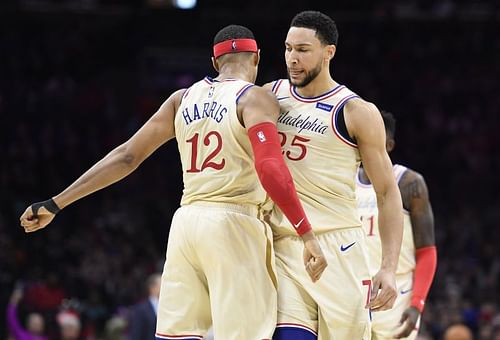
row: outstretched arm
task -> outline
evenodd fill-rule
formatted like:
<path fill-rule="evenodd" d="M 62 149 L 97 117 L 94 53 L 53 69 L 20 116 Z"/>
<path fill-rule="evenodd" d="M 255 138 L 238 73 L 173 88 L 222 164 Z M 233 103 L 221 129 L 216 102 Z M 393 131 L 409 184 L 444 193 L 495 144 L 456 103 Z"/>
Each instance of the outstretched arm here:
<path fill-rule="evenodd" d="M 424 178 L 419 174 L 411 170 L 407 170 L 400 181 L 399 185 L 403 202 L 403 207 L 409 211 L 412 225 L 413 236 L 416 252 L 416 266 L 414 274 L 411 305 L 404 312 L 401 318 L 400 322 L 403 326 L 402 330 L 394 337 L 399 338 L 405 338 L 414 330 L 419 317 L 423 310 L 427 296 L 435 274 L 437 262 L 437 253 L 435 245 L 434 228 L 434 219 L 427 188 Z"/>
<path fill-rule="evenodd" d="M 28 207 L 20 218 L 21 224 L 27 232 L 32 232 L 43 228 L 51 222 L 58 210 L 94 192 L 104 188 L 122 179 L 132 172 L 161 145 L 175 136 L 174 127 L 174 116 L 184 90 L 179 90 L 169 97 L 155 114 L 126 142 L 113 150 L 98 162 L 73 183 L 58 195 L 47 201 L 36 203 Z"/>
<path fill-rule="evenodd" d="M 401 197 L 393 174 L 391 161 L 385 149 L 385 130 L 381 115 L 377 108 L 372 104 L 359 99 L 355 99 L 347 103 L 345 109 L 346 126 L 357 142 L 364 168 L 373 186 L 377 196 L 377 202 L 379 213 L 379 227 L 382 246 L 382 261 L 380 271 L 373 277 L 373 296 L 369 306 L 374 311 L 391 309 L 397 296 L 395 278 L 403 231 L 402 227 L 403 221 Z"/>
<path fill-rule="evenodd" d="M 23 328 L 17 317 L 17 307 L 19 303 L 23 296 L 23 292 L 22 288 L 15 288 L 12 294 L 8 305 L 7 312 L 7 325 L 12 335 L 19 339 L 24 338 L 30 337 L 30 334 L 25 330 Z"/>

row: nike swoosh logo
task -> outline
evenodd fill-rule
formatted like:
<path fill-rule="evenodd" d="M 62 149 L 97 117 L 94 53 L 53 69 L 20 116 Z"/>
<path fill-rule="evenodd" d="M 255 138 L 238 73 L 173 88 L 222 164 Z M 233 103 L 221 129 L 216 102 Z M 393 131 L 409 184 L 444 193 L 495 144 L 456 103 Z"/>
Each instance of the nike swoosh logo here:
<path fill-rule="evenodd" d="M 402 290 L 399 292 L 403 295 L 408 293 L 413 290 L 411 289 L 413 288 L 411 288 L 406 290 Z"/>
<path fill-rule="evenodd" d="M 281 97 L 277 98 L 278 101 L 289 98 L 291 97 L 287 96 L 285 97 Z"/>
<path fill-rule="evenodd" d="M 354 242 L 346 246 L 342 245 L 341 244 L 340 250 L 343 252 L 347 250 L 353 246 L 356 242 Z"/>
<path fill-rule="evenodd" d="M 297 230 L 299 228 L 301 224 L 304 220 L 304 218 L 303 218 L 296 224 L 294 224 L 294 226 Z"/>

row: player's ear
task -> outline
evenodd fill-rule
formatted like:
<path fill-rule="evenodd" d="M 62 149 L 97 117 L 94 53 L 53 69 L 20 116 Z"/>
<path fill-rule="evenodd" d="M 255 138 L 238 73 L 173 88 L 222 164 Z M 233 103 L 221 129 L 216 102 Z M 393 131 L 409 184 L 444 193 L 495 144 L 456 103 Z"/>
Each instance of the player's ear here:
<path fill-rule="evenodd" d="M 257 66 L 259 65 L 260 59 L 260 50 L 259 48 L 256 54 L 255 53 L 254 61 L 254 65 Z"/>
<path fill-rule="evenodd" d="M 217 60 L 213 57 L 211 57 L 212 63 L 213 66 L 216 71 L 219 72 L 219 66 Z"/>
<path fill-rule="evenodd" d="M 334 45 L 326 45 L 324 56 L 325 60 L 327 60 L 329 63 L 334 56 L 336 52 L 336 46 Z"/>

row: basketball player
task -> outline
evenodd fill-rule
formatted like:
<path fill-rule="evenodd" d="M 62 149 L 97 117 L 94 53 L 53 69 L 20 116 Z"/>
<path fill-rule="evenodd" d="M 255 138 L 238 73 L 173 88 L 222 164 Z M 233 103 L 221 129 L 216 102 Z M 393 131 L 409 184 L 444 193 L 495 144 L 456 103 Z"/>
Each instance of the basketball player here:
<path fill-rule="evenodd" d="M 415 339 L 418 333 L 417 322 L 423 310 L 425 301 L 435 273 L 437 259 L 434 235 L 434 220 L 426 184 L 423 177 L 416 172 L 401 165 L 393 165 L 393 171 L 401 193 L 404 212 L 404 226 L 402 247 L 396 275 L 398 294 L 394 307 L 389 311 L 374 313 L 372 323 L 372 340 L 398 338 Z M 376 195 L 369 179 L 363 167 L 358 170 L 356 191 L 360 216 L 367 235 L 367 241 L 369 252 L 370 266 L 373 272 L 380 266 L 381 253 L 380 248 L 380 236 L 378 230 L 378 211 L 376 201 Z M 392 113 L 381 111 L 386 131 L 386 149 L 389 154 L 395 147 L 395 137 L 396 121 Z"/>
<path fill-rule="evenodd" d="M 335 24 L 331 18 L 319 12 L 306 11 L 295 15 L 285 41 L 285 56 L 289 80 L 280 79 L 267 85 L 275 94 L 281 106 L 278 128 L 284 157 L 293 176 L 298 194 L 314 226 L 320 243 L 329 264 L 321 279 L 313 285 L 304 275 L 301 258 L 295 254 L 301 246 L 291 224 L 287 222 L 280 208 L 272 209 L 271 220 L 275 241 L 279 287 L 278 296 L 278 323 L 274 339 L 369 339 L 369 307 L 374 311 L 386 310 L 392 306 L 396 297 L 395 275 L 402 237 L 402 211 L 401 198 L 392 173 L 392 165 L 385 149 L 385 136 L 383 122 L 375 105 L 365 101 L 345 86 L 337 83 L 330 75 L 329 65 L 336 52 L 338 34 Z M 381 268 L 371 281 L 364 233 L 358 215 L 355 196 L 355 177 L 361 158 L 377 193 L 383 254 Z"/>
<path fill-rule="evenodd" d="M 224 28 L 215 35 L 213 64 L 219 75 L 214 79 L 207 77 L 187 89 L 175 92 L 131 139 L 111 152 L 60 194 L 49 200 L 30 205 L 21 217 L 21 224 L 28 233 L 46 226 L 59 210 L 79 199 L 125 177 L 162 144 L 175 137 L 177 141 L 183 169 L 184 190 L 181 203 L 172 220 L 158 306 L 157 339 L 202 339 L 212 324 L 216 338 L 228 340 L 255 339 L 270 339 L 275 327 L 277 310 L 276 281 L 271 229 L 261 219 L 261 207 L 267 193 L 290 220 L 305 246 L 303 250 L 305 268 L 314 282 L 319 278 L 327 263 L 298 198 L 289 172 L 283 160 L 276 128 L 279 106 L 274 96 L 268 91 L 254 85 L 259 59 L 259 51 L 251 31 L 241 26 L 232 25 Z"/>

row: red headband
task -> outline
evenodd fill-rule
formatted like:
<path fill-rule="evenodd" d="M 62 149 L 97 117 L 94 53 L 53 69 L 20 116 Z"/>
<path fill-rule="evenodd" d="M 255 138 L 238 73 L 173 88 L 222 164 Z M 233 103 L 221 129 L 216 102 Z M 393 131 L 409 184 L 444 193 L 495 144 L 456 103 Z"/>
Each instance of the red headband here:
<path fill-rule="evenodd" d="M 217 58 L 222 55 L 229 53 L 248 52 L 257 52 L 257 42 L 253 39 L 231 39 L 233 40 L 228 40 L 215 44 L 213 48 L 214 57 Z"/>

